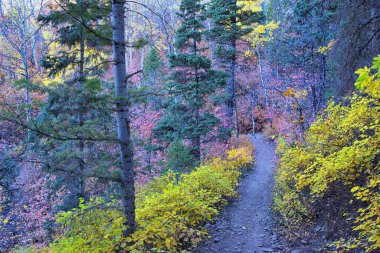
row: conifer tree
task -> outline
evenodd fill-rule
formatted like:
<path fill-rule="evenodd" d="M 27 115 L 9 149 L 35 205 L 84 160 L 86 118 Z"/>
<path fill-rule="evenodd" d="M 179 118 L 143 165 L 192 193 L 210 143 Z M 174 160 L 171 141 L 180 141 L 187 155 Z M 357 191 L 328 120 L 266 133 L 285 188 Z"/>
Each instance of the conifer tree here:
<path fill-rule="evenodd" d="M 155 130 L 157 135 L 160 139 L 170 143 L 176 140 L 186 141 L 190 141 L 191 145 L 191 153 L 194 157 L 195 161 L 200 161 L 201 157 L 201 153 L 200 146 L 205 136 L 217 125 L 219 121 L 208 107 L 209 98 L 216 90 L 225 84 L 225 75 L 217 71 L 211 70 L 211 61 L 203 55 L 206 48 L 201 44 L 205 33 L 205 28 L 202 23 L 205 19 L 204 14 L 204 7 L 199 0 L 183 0 L 181 3 L 179 16 L 182 20 L 181 26 L 177 31 L 175 45 L 177 54 L 170 56 L 171 67 L 174 71 L 167 87 L 170 98 L 166 110 L 166 114 L 160 122 Z"/>
<path fill-rule="evenodd" d="M 148 53 L 145 59 L 143 68 L 144 70 L 144 78 L 146 81 L 148 86 L 153 86 L 157 79 L 160 79 L 162 74 L 160 69 L 163 63 L 163 62 L 160 56 L 159 52 L 156 47 L 153 46 Z"/>
<path fill-rule="evenodd" d="M 47 69 L 50 77 L 59 77 L 65 80 L 40 91 L 47 93 L 47 102 L 42 105 L 40 114 L 35 125 L 46 135 L 39 136 L 43 139 L 36 147 L 45 156 L 45 161 L 51 172 L 61 171 L 59 178 L 53 185 L 53 192 L 57 191 L 63 185 L 70 189 L 68 196 L 64 199 L 63 204 L 60 208 L 67 209 L 75 207 L 78 203 L 80 197 L 85 197 L 85 181 L 86 167 L 93 167 L 86 164 L 90 155 L 86 152 L 90 147 L 87 141 L 89 135 L 99 135 L 99 131 L 94 127 L 105 119 L 109 120 L 111 108 L 107 104 L 111 103 L 110 97 L 103 93 L 100 83 L 97 79 L 101 75 L 104 59 L 102 55 L 104 47 L 110 42 L 105 38 L 109 37 L 110 29 L 109 22 L 105 18 L 110 12 L 99 1 L 91 0 L 80 0 L 72 2 L 63 1 L 57 2 L 60 8 L 39 16 L 38 19 L 43 26 L 51 26 L 56 29 L 57 36 L 55 42 L 60 45 L 61 50 L 45 53 L 42 65 Z M 57 133 L 67 140 L 59 140 L 45 137 L 51 133 Z M 96 118 L 89 116 L 94 113 L 98 114 Z"/>
<path fill-rule="evenodd" d="M 236 101 L 236 85 L 235 81 L 237 54 L 237 42 L 242 36 L 246 35 L 251 31 L 250 24 L 255 21 L 259 20 L 261 16 L 260 13 L 249 13 L 243 10 L 242 6 L 238 6 L 236 0 L 211 0 L 208 7 L 207 15 L 212 21 L 212 27 L 208 34 L 209 40 L 213 41 L 215 45 L 213 52 L 217 63 L 228 75 L 225 103 L 230 131 L 232 128 L 238 135 L 238 123 Z"/>

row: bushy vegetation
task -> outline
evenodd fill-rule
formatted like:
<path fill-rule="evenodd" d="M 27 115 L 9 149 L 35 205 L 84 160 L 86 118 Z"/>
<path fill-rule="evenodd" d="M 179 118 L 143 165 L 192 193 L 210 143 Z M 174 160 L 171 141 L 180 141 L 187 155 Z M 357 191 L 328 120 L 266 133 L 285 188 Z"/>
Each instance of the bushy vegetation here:
<path fill-rule="evenodd" d="M 318 220 L 323 222 L 331 234 L 336 233 L 332 237 L 335 241 L 334 246 L 344 251 L 355 249 L 364 249 L 368 252 L 380 250 L 380 194 L 379 190 L 380 180 L 380 55 L 375 60 L 372 68 L 364 68 L 357 71 L 359 75 L 356 86 L 361 93 L 353 95 L 347 105 L 330 103 L 327 109 L 310 128 L 305 135 L 304 141 L 294 144 L 288 144 L 281 140 L 278 150 L 280 156 L 278 173 L 276 179 L 275 208 L 281 215 L 285 224 L 293 231 L 313 222 Z"/>
<path fill-rule="evenodd" d="M 254 161 L 253 154 L 254 148 L 247 136 L 243 136 L 230 142 L 230 148 L 226 153 L 225 157 L 219 157 L 211 159 L 187 174 L 178 174 L 170 171 L 165 175 L 159 177 L 140 190 L 136 197 L 136 218 L 138 225 L 137 231 L 129 237 L 123 237 L 123 215 L 119 207 L 118 201 L 107 201 L 102 198 L 91 199 L 87 204 L 82 199 L 78 208 L 65 212 L 60 213 L 57 219 L 60 225 L 59 233 L 56 239 L 45 251 L 52 252 L 116 252 L 122 248 L 133 252 L 179 252 L 190 246 L 195 245 L 205 236 L 207 232 L 203 225 L 215 218 L 221 207 L 227 203 L 226 199 L 237 196 L 235 189 L 243 169 L 251 165 Z"/>

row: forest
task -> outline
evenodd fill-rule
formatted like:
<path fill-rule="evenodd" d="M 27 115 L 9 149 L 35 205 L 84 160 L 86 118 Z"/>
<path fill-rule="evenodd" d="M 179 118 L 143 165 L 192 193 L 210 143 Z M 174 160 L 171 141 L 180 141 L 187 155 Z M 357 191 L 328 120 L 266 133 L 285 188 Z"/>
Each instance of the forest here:
<path fill-rule="evenodd" d="M 380 252 L 380 0 L 28 0 L 0 0 L 0 252 L 26 253 L 81 252 L 193 252 L 197 253 L 220 252 Z M 236 218 L 248 223 L 237 227 Z M 240 202 L 245 212 L 236 212 Z M 231 219 L 236 223 L 223 227 Z"/>

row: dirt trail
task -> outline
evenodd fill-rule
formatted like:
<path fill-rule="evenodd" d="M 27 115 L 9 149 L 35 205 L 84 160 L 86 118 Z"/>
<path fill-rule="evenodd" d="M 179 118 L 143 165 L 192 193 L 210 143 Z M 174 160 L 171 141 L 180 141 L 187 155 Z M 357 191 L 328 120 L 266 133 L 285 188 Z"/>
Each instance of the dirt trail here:
<path fill-rule="evenodd" d="M 279 237 L 276 226 L 271 213 L 272 195 L 272 190 L 274 181 L 273 174 L 275 168 L 274 155 L 274 144 L 267 139 L 263 134 L 257 134 L 251 137 L 256 149 L 255 152 L 255 164 L 251 173 L 243 178 L 238 190 L 241 196 L 234 201 L 224 210 L 216 224 L 208 225 L 207 227 L 212 238 L 191 251 L 197 253 L 220 252 L 232 253 L 239 252 L 245 253 L 264 252 L 303 252 L 296 250 L 290 250 Z"/>

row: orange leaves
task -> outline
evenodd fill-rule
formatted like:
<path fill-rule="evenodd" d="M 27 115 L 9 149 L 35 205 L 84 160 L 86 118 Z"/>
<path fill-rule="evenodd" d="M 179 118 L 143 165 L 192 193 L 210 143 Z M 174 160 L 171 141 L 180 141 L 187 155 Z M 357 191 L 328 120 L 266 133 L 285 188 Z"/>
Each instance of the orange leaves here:
<path fill-rule="evenodd" d="M 286 96 L 290 96 L 294 95 L 294 89 L 290 88 L 287 88 L 289 89 L 282 93 Z"/>
<path fill-rule="evenodd" d="M 283 95 L 288 97 L 292 97 L 300 99 L 306 99 L 306 98 L 308 94 L 307 90 L 299 90 L 297 91 L 292 88 L 288 88 L 287 90 L 283 92 Z"/>

